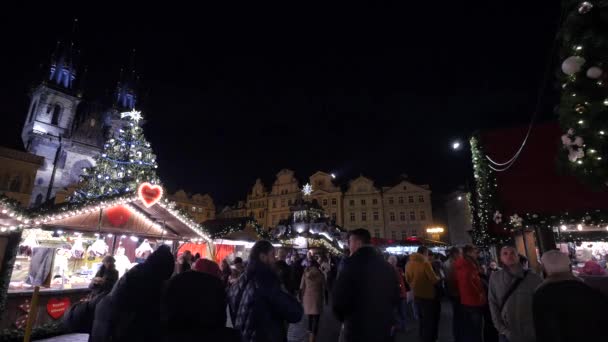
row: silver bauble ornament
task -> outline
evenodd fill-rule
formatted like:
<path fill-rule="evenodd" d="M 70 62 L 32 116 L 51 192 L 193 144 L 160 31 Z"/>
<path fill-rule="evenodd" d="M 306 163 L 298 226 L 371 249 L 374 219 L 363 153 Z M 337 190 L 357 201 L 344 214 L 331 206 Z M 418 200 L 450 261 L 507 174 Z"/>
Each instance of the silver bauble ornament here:
<path fill-rule="evenodd" d="M 571 76 L 580 71 L 585 62 L 584 58 L 580 56 L 570 56 L 564 60 L 561 67 L 563 72 L 567 75 Z"/>
<path fill-rule="evenodd" d="M 586 73 L 587 77 L 593 79 L 598 79 L 602 76 L 603 72 L 603 71 L 600 67 L 594 66 L 588 69 Z"/>
<path fill-rule="evenodd" d="M 594 6 L 593 4 L 587 1 L 584 1 L 579 5 L 578 10 L 579 14 L 585 14 L 591 11 Z"/>

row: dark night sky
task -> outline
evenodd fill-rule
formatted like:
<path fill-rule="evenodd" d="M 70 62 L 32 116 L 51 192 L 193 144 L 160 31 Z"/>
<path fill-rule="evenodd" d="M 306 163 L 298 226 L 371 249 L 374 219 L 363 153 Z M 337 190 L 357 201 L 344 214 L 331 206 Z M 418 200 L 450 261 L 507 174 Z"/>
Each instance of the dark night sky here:
<path fill-rule="evenodd" d="M 559 1 L 478 1 L 460 2 L 422 1 L 399 8 L 331 8 L 323 7 L 295 8 L 209 8 L 149 9 L 117 7 L 113 12 L 91 9 L 81 12 L 61 11 L 55 6 L 38 14 L 16 10 L 0 23 L 3 51 L 0 56 L 2 73 L 0 145 L 21 147 L 19 138 L 28 103 L 27 90 L 39 80 L 40 64 L 47 63 L 56 41 L 70 36 L 72 17 L 80 18 L 75 41 L 81 51 L 80 66 L 88 66 L 85 99 L 95 99 L 114 87 L 121 67 L 128 64 L 130 50 L 136 48 L 136 68 L 147 96 L 140 106 L 147 120 L 145 133 L 158 156 L 160 177 L 172 192 L 181 187 L 190 192 L 210 192 L 219 204 L 243 199 L 258 176 L 269 185 L 280 168 L 293 168 L 301 181 L 318 169 L 337 173 L 341 182 L 362 173 L 376 180 L 378 185 L 389 185 L 405 172 L 413 182 L 430 184 L 435 193 L 444 193 L 463 183 L 468 173 L 466 150 L 454 154 L 449 145 L 454 138 L 465 138 L 476 130 L 509 125 L 527 124 L 535 107 L 537 94 L 547 62 L 555 64 L 555 55 L 548 59 L 559 16 Z M 540 119 L 552 118 L 555 98 L 551 76 Z"/>

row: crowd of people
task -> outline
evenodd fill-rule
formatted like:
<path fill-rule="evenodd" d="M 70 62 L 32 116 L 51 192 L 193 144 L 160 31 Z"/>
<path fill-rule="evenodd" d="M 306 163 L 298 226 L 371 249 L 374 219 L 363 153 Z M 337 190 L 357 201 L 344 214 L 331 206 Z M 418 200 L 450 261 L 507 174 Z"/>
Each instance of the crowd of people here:
<path fill-rule="evenodd" d="M 306 322 L 307 341 L 315 341 L 319 333 L 320 317 L 328 306 L 341 325 L 339 342 L 392 342 L 397 333 L 412 331 L 417 323 L 420 342 L 437 342 L 442 305 L 450 304 L 454 342 L 507 341 L 512 342 L 594 340 L 607 336 L 608 319 L 603 313 L 608 307 L 608 298 L 572 274 L 569 257 L 555 250 L 542 255 L 542 275 L 528 268 L 527 260 L 519 255 L 514 247 L 506 246 L 500 249 L 499 261 L 482 260 L 476 247 L 451 248 L 446 256 L 432 252 L 423 246 L 407 257 L 385 256 L 372 245 L 368 230 L 359 229 L 349 232 L 348 254 L 341 257 L 309 252 L 305 257 L 276 248 L 268 241 L 259 241 L 251 248 L 247 262 L 238 257 L 219 264 L 186 251 L 175 259 L 168 246 L 162 246 L 118 280 L 112 257 L 106 257 L 91 284 L 92 291 L 89 299 L 73 306 L 63 320 L 70 331 L 90 333 L 90 341 L 206 341 L 286 342 L 291 327 Z"/>

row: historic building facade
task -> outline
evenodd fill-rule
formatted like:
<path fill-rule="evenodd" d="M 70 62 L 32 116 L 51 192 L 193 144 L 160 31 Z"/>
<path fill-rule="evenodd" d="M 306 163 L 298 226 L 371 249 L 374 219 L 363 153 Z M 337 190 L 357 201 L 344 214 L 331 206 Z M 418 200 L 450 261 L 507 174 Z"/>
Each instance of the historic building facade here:
<path fill-rule="evenodd" d="M 118 82 L 113 99 L 104 104 L 83 101 L 82 92 L 78 85 L 77 70 L 73 60 L 73 51 L 69 45 L 62 52 L 59 48 L 54 54 L 46 76 L 30 93 L 30 103 L 27 110 L 21 136 L 26 151 L 44 158 L 43 163 L 37 172 L 33 185 L 31 200 L 31 205 L 38 205 L 56 196 L 60 192 L 79 182 L 83 168 L 93 166 L 95 158 L 100 152 L 106 139 L 121 127 L 120 113 L 134 108 L 136 101 L 134 87 L 135 79 L 132 73 L 123 78 Z"/>
<path fill-rule="evenodd" d="M 35 178 L 37 172 L 44 162 L 44 158 L 28 153 L 3 147 L 0 147 L 0 193 L 19 202 L 24 207 L 29 206 Z"/>
<path fill-rule="evenodd" d="M 425 237 L 425 230 L 433 223 L 430 189 L 428 185 L 419 185 L 403 180 L 393 186 L 379 187 L 375 185 L 373 180 L 363 176 L 351 180 L 344 189 L 334 183 L 334 177 L 330 174 L 319 171 L 310 176 L 307 184 L 301 186 L 292 170 L 284 169 L 278 173 L 270 191 L 267 190 L 261 180 L 257 179 L 248 195 L 245 202 L 241 201 L 235 206 L 227 206 L 217 217 L 232 217 L 247 216 L 253 218 L 266 229 L 276 227 L 281 221 L 289 218 L 291 206 L 299 199 L 313 200 L 317 202 L 327 217 L 333 220 L 335 224 L 349 230 L 360 228 L 368 229 L 373 237 L 392 239 L 403 239 L 410 236 Z"/>
<path fill-rule="evenodd" d="M 216 207 L 215 206 L 212 197 L 208 194 L 203 195 L 199 194 L 190 195 L 183 190 L 178 190 L 175 194 L 167 196 L 170 200 L 176 203 L 177 207 L 182 209 L 188 212 L 196 222 L 201 223 L 215 218 Z"/>

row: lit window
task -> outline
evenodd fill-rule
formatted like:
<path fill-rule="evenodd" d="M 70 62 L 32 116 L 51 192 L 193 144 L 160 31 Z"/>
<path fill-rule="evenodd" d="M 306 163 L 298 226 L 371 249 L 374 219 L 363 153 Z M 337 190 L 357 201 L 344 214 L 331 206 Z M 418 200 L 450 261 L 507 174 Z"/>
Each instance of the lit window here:
<path fill-rule="evenodd" d="M 376 210 L 374 213 L 373 211 L 373 219 L 374 221 L 378 221 L 379 219 L 379 214 Z"/>
<path fill-rule="evenodd" d="M 411 221 L 415 221 L 416 219 L 415 213 L 414 211 L 410 211 L 410 219 Z"/>
<path fill-rule="evenodd" d="M 404 202 L 404 198 L 403 197 L 399 197 L 398 199 L 398 203 L 401 204 L 405 203 Z"/>
<path fill-rule="evenodd" d="M 332 200 L 331 204 L 333 205 L 337 205 L 337 201 L 336 198 L 332 198 Z"/>
<path fill-rule="evenodd" d="M 192 212 L 196 212 L 196 210 L 197 208 L 193 206 L 192 208 Z"/>
<path fill-rule="evenodd" d="M 405 221 L 406 219 L 405 212 L 400 212 L 400 221 Z"/>
<path fill-rule="evenodd" d="M 390 221 L 394 222 L 395 220 L 395 214 L 396 213 L 392 212 L 389 214 Z"/>
<path fill-rule="evenodd" d="M 414 203 L 414 197 L 413 196 L 409 196 L 408 198 L 408 202 L 410 203 Z"/>
<path fill-rule="evenodd" d="M 366 212 L 362 212 L 361 215 L 361 221 L 366 221 L 367 219 L 367 214 Z"/>
<path fill-rule="evenodd" d="M 356 213 L 352 212 L 350 214 L 350 221 L 353 222 L 355 221 L 355 214 Z"/>

